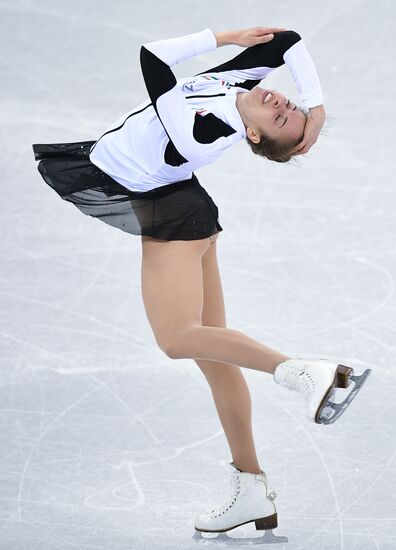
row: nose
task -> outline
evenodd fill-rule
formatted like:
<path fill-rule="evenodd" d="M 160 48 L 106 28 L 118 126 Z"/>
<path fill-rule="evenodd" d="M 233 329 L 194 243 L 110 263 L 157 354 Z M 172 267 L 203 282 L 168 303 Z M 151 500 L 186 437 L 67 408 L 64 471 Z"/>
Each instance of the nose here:
<path fill-rule="evenodd" d="M 278 110 L 286 110 L 286 106 L 284 102 L 278 97 L 276 97 L 273 104 L 274 108 Z"/>

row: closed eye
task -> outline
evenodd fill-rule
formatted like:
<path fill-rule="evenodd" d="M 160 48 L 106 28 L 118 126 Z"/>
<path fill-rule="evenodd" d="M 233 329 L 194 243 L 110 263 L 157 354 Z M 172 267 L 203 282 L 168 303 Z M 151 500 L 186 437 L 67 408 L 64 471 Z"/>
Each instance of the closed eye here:
<path fill-rule="evenodd" d="M 296 110 L 297 109 L 297 105 L 295 104 L 291 104 L 295 106 L 292 107 L 292 110 Z M 286 106 L 288 108 L 290 104 L 290 100 L 288 98 Z"/>
<path fill-rule="evenodd" d="M 279 121 L 279 118 L 284 118 L 284 122 L 278 126 L 279 128 L 283 127 L 286 123 L 288 119 L 288 117 L 283 117 L 282 115 L 278 114 L 275 118 L 275 122 Z"/>

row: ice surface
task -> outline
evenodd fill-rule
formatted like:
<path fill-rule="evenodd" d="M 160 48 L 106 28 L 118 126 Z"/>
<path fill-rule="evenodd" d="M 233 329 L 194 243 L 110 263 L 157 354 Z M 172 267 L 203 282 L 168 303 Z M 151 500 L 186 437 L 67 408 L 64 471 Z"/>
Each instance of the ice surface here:
<path fill-rule="evenodd" d="M 304 38 L 320 74 L 331 126 L 299 166 L 280 166 L 253 156 L 243 141 L 226 152 L 218 162 L 196 173 L 219 207 L 223 231 L 217 242 L 229 326 L 292 356 L 335 359 L 360 369 L 373 368 L 372 376 L 347 413 L 333 426 L 309 424 L 301 398 L 275 385 L 267 374 L 243 369 L 252 394 L 254 431 L 257 453 L 278 496 L 279 534 L 289 536 L 288 550 L 390 550 L 396 547 L 395 457 L 396 453 L 396 342 L 395 254 L 396 208 L 394 149 L 395 123 L 395 2 L 381 0 L 241 2 L 203 0 L 199 3 L 147 1 L 0 0 L 0 118 L 2 171 L 0 325 L 0 546 L 1 550 L 130 549 L 184 550 L 197 548 L 193 518 L 228 488 L 229 449 L 205 378 L 193 360 L 171 360 L 158 348 L 146 317 L 140 293 L 141 240 L 82 214 L 47 187 L 37 172 L 30 144 L 95 139 L 113 121 L 147 97 L 137 56 L 142 42 L 195 32 L 208 27 L 218 31 L 270 24 L 297 30 Z M 236 55 L 241 49 L 230 45 L 175 67 L 176 76 L 187 76 Z M 217 540 L 200 541 L 217 549 L 250 544 L 257 533 L 240 528 Z M 270 84 L 296 99 L 293 81 L 284 67 L 271 77 Z"/>

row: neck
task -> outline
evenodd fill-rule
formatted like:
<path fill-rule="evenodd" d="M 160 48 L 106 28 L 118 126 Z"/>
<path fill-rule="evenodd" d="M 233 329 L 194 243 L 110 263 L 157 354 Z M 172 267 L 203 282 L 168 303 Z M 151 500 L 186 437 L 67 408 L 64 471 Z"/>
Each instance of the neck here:
<path fill-rule="evenodd" d="M 244 124 L 245 128 L 246 131 L 247 127 L 245 120 L 244 100 L 243 98 L 246 94 L 246 92 L 237 92 L 236 96 L 236 100 L 235 104 L 238 111 Z"/>

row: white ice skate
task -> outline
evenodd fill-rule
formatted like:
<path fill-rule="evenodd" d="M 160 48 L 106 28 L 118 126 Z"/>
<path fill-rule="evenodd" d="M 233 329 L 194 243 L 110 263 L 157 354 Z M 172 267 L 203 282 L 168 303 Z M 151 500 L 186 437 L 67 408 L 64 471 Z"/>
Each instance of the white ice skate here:
<path fill-rule="evenodd" d="M 278 365 L 273 375 L 275 382 L 287 388 L 299 391 L 308 402 L 308 417 L 313 421 L 320 424 L 328 424 L 336 421 L 346 409 L 359 391 L 372 370 L 367 368 L 361 375 L 354 375 L 352 368 L 325 359 L 313 360 L 307 360 L 300 358 L 286 360 Z M 340 403 L 336 401 L 336 388 L 348 389 L 351 382 L 355 382 L 352 389 Z"/>
<path fill-rule="evenodd" d="M 277 527 L 277 514 L 274 502 L 277 494 L 269 488 L 266 473 L 256 474 L 241 471 L 230 461 L 231 485 L 231 494 L 225 502 L 200 515 L 195 518 L 195 529 L 200 532 L 221 533 L 254 521 L 257 530 L 264 530 L 266 534 L 259 540 L 263 542 L 279 543 L 288 541 L 287 537 L 276 537 L 271 531 Z"/>

